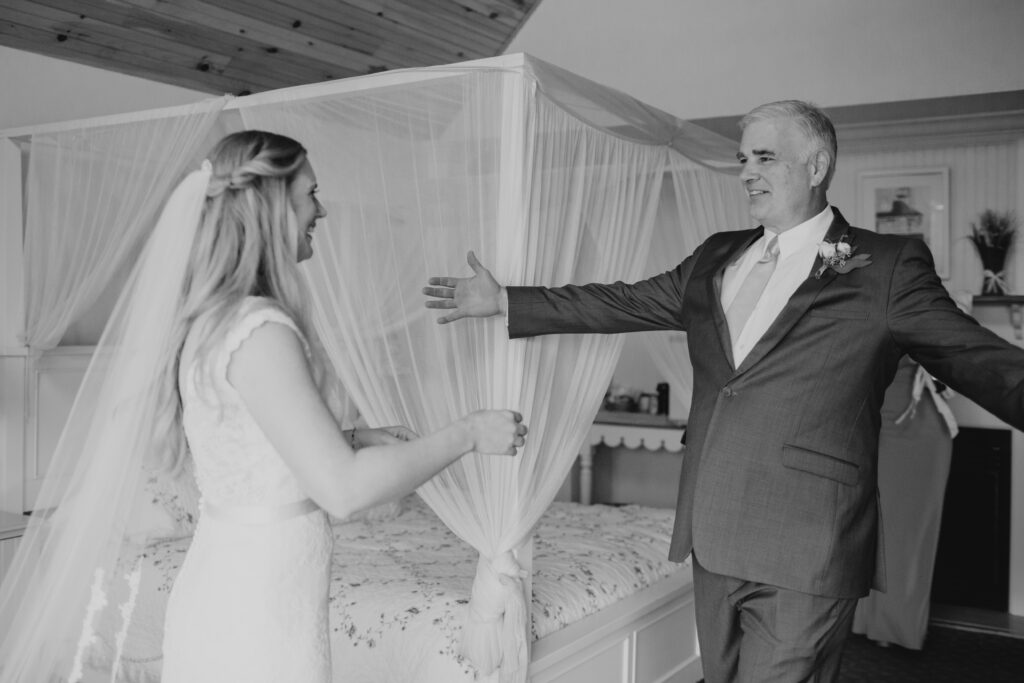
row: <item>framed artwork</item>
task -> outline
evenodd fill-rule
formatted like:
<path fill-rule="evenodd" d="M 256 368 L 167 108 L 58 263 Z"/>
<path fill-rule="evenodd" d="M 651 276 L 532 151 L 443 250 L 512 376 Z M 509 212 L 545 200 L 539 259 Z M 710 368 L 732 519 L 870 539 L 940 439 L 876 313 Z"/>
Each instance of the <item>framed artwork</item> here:
<path fill-rule="evenodd" d="M 870 171 L 859 172 L 857 186 L 857 224 L 880 233 L 914 236 L 924 240 L 931 250 L 938 274 L 944 279 L 949 277 L 949 167 Z"/>

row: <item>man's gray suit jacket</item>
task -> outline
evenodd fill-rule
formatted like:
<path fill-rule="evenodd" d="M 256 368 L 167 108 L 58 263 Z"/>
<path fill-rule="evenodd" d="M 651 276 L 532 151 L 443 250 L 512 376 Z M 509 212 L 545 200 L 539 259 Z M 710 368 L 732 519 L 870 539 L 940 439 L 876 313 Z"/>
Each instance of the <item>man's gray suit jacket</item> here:
<path fill-rule="evenodd" d="M 509 333 L 513 338 L 553 333 L 612 333 L 665 329 L 686 331 L 694 381 L 670 558 L 681 562 L 692 549 L 705 568 L 716 573 L 822 596 L 859 598 L 871 587 L 884 588 L 884 558 L 875 556 L 881 547 L 877 487 L 877 451 L 882 400 L 902 355 L 908 354 L 936 377 L 1016 428 L 1024 428 L 1024 352 L 981 326 L 957 308 L 940 282 L 927 246 L 918 239 L 885 235 L 851 227 L 836 209 L 826 239 L 834 243 L 842 237 L 871 263 L 841 274 L 827 268 L 819 279 L 820 258 L 768 330 L 738 368 L 732 365 L 730 336 L 719 298 L 723 270 L 761 236 L 763 229 L 716 233 L 673 270 L 640 282 L 557 287 L 508 287 Z"/>

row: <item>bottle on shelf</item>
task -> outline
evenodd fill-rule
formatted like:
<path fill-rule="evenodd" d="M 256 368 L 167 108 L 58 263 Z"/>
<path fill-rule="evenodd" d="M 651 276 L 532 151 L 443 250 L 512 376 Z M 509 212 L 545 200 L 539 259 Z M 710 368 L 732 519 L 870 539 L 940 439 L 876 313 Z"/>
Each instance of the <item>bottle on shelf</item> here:
<path fill-rule="evenodd" d="M 669 415 L 669 384 L 666 382 L 662 382 L 657 385 L 657 415 Z"/>

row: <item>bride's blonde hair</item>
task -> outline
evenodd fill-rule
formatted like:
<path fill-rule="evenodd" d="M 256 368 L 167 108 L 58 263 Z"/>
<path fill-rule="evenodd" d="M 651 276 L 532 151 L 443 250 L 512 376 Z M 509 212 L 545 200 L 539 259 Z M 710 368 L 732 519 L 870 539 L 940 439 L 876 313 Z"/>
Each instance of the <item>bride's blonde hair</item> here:
<path fill-rule="evenodd" d="M 252 130 L 227 135 L 215 146 L 208 157 L 213 169 L 201 218 L 191 250 L 185 281 L 172 332 L 171 353 L 162 371 L 156 436 L 164 441 L 158 464 L 166 471 L 177 472 L 187 451 L 182 425 L 182 403 L 177 383 L 183 345 L 190 334 L 195 336 L 194 357 L 198 367 L 208 375 L 211 348 L 224 336 L 248 296 L 266 297 L 293 319 L 311 346 L 314 378 L 321 387 L 325 376 L 325 360 L 311 323 L 307 306 L 308 292 L 297 266 L 297 231 L 289 228 L 289 186 L 308 156 L 304 146 L 287 136 Z"/>

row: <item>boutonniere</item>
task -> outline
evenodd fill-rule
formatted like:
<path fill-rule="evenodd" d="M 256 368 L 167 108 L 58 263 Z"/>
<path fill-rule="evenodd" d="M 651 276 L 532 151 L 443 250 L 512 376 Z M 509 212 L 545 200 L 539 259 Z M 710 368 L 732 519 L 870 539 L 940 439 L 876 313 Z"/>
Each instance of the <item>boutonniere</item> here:
<path fill-rule="evenodd" d="M 825 240 L 819 244 L 818 253 L 822 260 L 822 266 L 815 272 L 815 278 L 819 279 L 827 269 L 831 269 L 838 274 L 844 274 L 854 269 L 870 265 L 870 254 L 853 254 L 858 248 L 849 244 L 847 235 L 843 235 L 837 242 L 833 243 Z"/>

